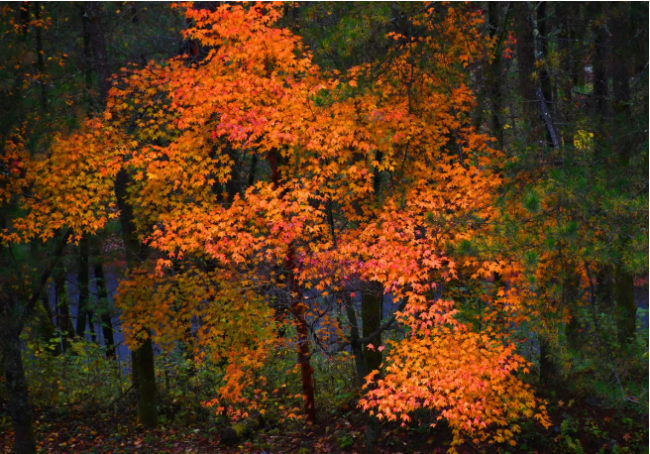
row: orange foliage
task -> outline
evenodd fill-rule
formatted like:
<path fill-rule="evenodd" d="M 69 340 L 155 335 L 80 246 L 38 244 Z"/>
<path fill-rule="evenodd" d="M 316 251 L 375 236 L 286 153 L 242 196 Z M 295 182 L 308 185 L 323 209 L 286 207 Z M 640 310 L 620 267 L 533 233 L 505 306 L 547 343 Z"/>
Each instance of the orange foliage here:
<path fill-rule="evenodd" d="M 397 317 L 411 333 L 387 349 L 384 377 L 374 383 L 360 405 L 384 418 L 408 420 L 407 413 L 418 408 L 433 408 L 451 425 L 458 443 L 465 433 L 480 440 L 511 441 L 518 418 L 534 416 L 548 426 L 546 411 L 516 374 L 527 371 L 528 364 L 517 354 L 508 330 L 523 317 L 522 296 L 514 289 L 520 275 L 517 264 L 500 257 L 485 262 L 446 253 L 464 241 L 487 233 L 495 212 L 501 154 L 491 148 L 489 138 L 472 129 L 469 116 L 474 97 L 463 81 L 463 70 L 483 45 L 477 31 L 479 15 L 447 6 L 433 18 L 415 17 L 413 22 L 429 29 L 425 39 L 393 35 L 399 50 L 388 62 L 352 68 L 345 74 L 322 72 L 296 35 L 272 25 L 282 16 L 280 4 L 224 5 L 213 12 L 181 6 L 194 24 L 184 35 L 209 50 L 202 62 L 190 64 L 182 57 L 140 68 L 125 68 L 115 81 L 103 119 L 91 119 L 81 132 L 56 139 L 50 158 L 33 164 L 41 197 L 30 203 L 21 228 L 45 237 L 65 223 L 80 234 L 95 231 L 115 215 L 112 188 L 115 175 L 123 166 L 134 176 L 129 195 L 143 239 L 164 255 L 154 270 L 136 272 L 121 285 L 119 301 L 128 334 L 152 329 L 157 342 L 168 343 L 185 338 L 191 319 L 201 320 L 195 351 L 229 361 L 227 379 L 214 405 L 235 414 L 235 407 L 256 406 L 243 392 L 275 346 L 275 323 L 285 322 L 267 301 L 269 287 L 282 307 L 304 307 L 295 324 L 324 317 L 316 301 L 300 301 L 300 292 L 286 282 L 291 274 L 300 290 L 317 289 L 323 301 L 348 289 L 356 282 L 376 282 L 406 306 Z M 514 288 L 493 298 L 484 317 L 484 328 L 480 333 L 457 320 L 455 302 L 439 295 L 446 282 L 457 277 L 457 266 L 469 270 L 476 282 L 499 271 Z M 268 175 L 244 191 L 232 170 L 255 155 Z M 193 255 L 217 263 L 212 272 L 189 269 L 173 277 L 167 270 L 172 262 Z M 224 194 L 223 188 L 234 181 L 240 188 Z M 328 320 L 339 334 L 342 328 L 335 320 Z M 128 339 L 132 345 L 141 340 L 134 335 Z M 383 180 L 378 194 L 373 182 Z"/>

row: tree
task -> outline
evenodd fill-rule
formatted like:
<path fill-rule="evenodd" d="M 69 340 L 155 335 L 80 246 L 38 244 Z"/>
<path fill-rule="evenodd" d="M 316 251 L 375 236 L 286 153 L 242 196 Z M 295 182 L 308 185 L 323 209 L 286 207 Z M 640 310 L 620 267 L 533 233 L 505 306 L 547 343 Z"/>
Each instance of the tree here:
<path fill-rule="evenodd" d="M 490 171 L 499 154 L 487 146 L 488 138 L 473 131 L 466 114 L 472 106 L 469 88 L 452 78 L 475 53 L 480 40 L 466 40 L 464 35 L 479 19 L 478 14 L 449 8 L 428 14 L 441 19 L 428 25 L 443 33 L 437 43 L 422 37 L 393 35 L 402 53 L 387 65 L 354 67 L 345 75 L 320 73 L 294 34 L 269 26 L 281 16 L 280 8 L 267 5 L 223 6 L 214 11 L 187 9 L 185 14 L 197 24 L 185 34 L 209 51 L 201 63 L 188 65 L 182 57 L 127 72 L 119 78 L 104 118 L 121 129 L 137 111 L 129 162 L 139 188 L 130 194 L 136 217 L 142 225 L 155 225 L 150 246 L 168 255 L 158 261 L 158 277 L 174 261 L 196 256 L 212 261 L 219 292 L 229 292 L 234 304 L 249 304 L 253 294 L 268 300 L 274 319 L 310 328 L 299 336 L 298 346 L 305 345 L 306 334 L 321 346 L 314 320 L 326 316 L 318 307 L 356 282 L 374 283 L 406 306 L 398 319 L 426 338 L 443 339 L 426 345 L 445 351 L 461 343 L 492 352 L 488 360 L 462 378 L 475 381 L 488 367 L 496 389 L 507 389 L 530 416 L 537 405 L 531 391 L 511 374 L 527 366 L 510 343 L 496 340 L 512 333 L 479 334 L 454 318 L 453 302 L 433 297 L 436 279 L 441 283 L 455 276 L 455 262 L 445 251 L 459 245 L 495 213 L 488 206 L 500 180 Z M 240 391 L 251 383 L 273 336 L 257 320 L 265 311 L 258 305 L 250 322 L 259 335 L 249 340 L 259 354 L 231 354 L 229 367 L 235 368 L 223 389 Z M 156 309 L 147 302 L 166 297 L 166 286 L 154 286 L 157 297 L 142 294 L 133 279 L 121 293 L 125 318 L 133 333 L 145 326 L 156 326 L 154 337 L 170 335 L 162 312 L 153 319 L 143 315 Z M 483 407 L 478 406 L 472 423 L 457 409 L 456 402 L 425 399 L 418 404 L 443 409 L 460 440 L 461 431 L 480 432 L 492 424 L 502 426 L 518 413 L 504 412 L 493 418 L 486 416 L 505 402 L 496 397 Z M 226 187 L 245 164 L 252 172 L 252 152 L 266 165 L 270 176 L 244 191 L 228 191 L 228 199 L 221 198 L 219 187 Z M 364 404 L 392 416 L 418 407 L 391 407 L 390 381 L 382 380 Z M 476 278 L 497 270 L 515 280 L 517 266 L 476 263 L 467 258 Z M 221 411 L 238 414 L 233 404 L 252 403 L 224 390 L 213 404 Z M 519 312 L 516 294 L 510 292 L 493 303 L 515 314 Z M 200 303 L 187 308 L 207 326 L 215 326 Z M 378 192 L 371 175 L 391 181 L 378 199 L 367 195 Z M 307 412 L 310 418 L 309 374 L 302 373 Z M 225 335 L 220 327 L 216 338 L 204 338 L 216 352 Z M 421 357 L 401 364 L 410 378 Z M 207 298 L 227 317 L 223 297 Z M 501 429 L 495 439 L 511 438 L 513 430 Z M 455 362 L 431 365 L 439 374 Z M 313 288 L 321 297 L 302 302 Z M 461 393 L 462 398 L 472 402 L 478 395 Z M 537 417 L 546 424 L 543 405 Z M 234 283 L 247 293 L 230 291 Z M 415 342 L 413 335 L 403 345 Z"/>

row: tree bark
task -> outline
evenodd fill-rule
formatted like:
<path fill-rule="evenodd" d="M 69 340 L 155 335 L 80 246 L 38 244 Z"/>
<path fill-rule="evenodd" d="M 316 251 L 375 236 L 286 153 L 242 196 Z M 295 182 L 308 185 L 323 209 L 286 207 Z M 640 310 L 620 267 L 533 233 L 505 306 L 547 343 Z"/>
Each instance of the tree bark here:
<path fill-rule="evenodd" d="M 305 398 L 304 406 L 306 417 L 308 422 L 313 423 L 317 421 L 315 402 L 313 374 L 314 371 L 310 363 L 309 331 L 304 319 L 306 306 L 301 300 L 301 293 L 298 284 L 295 279 L 294 271 L 295 267 L 293 247 L 290 245 L 286 264 L 289 275 L 288 282 L 289 291 L 292 299 L 291 310 L 296 320 L 296 324 L 298 339 L 298 361 L 300 365 L 302 387 Z"/>
<path fill-rule="evenodd" d="M 295 273 L 294 252 L 293 245 L 289 245 L 285 266 L 288 276 L 287 280 L 291 311 L 295 319 L 297 329 L 298 341 L 298 360 L 301 370 L 301 378 L 303 393 L 305 400 L 305 412 L 307 421 L 313 423 L 317 421 L 316 412 L 314 391 L 313 370 L 310 363 L 309 332 L 304 319 L 305 310 L 305 306 L 300 297 L 301 294 L 298 282 L 295 279 Z M 275 150 L 269 153 L 268 157 L 271 169 L 271 180 L 275 188 L 280 187 L 279 155 Z"/>
<path fill-rule="evenodd" d="M 381 328 L 383 294 L 381 286 L 372 283 L 370 287 L 362 292 L 362 310 L 363 324 L 362 329 L 364 337 L 368 337 Z M 364 349 L 365 365 L 367 373 L 380 369 L 382 358 L 382 353 L 378 349 L 381 343 L 381 335 L 378 335 L 372 343 L 375 348 L 371 349 L 366 345 Z M 367 452 L 373 454 L 378 452 L 378 447 L 380 424 L 376 416 L 372 414 L 369 418 L 365 433 L 366 447 Z"/>
<path fill-rule="evenodd" d="M 108 298 L 103 270 L 101 264 L 95 264 L 95 272 L 98 288 L 98 298 L 100 302 L 101 311 L 100 318 L 102 325 L 102 333 L 104 340 L 104 345 L 106 349 L 106 356 L 109 358 L 115 358 L 116 354 L 115 348 L 114 331 L 112 321 L 112 317 L 110 305 Z"/>
<path fill-rule="evenodd" d="M 503 128 L 500 118 L 500 113 L 502 106 L 501 77 L 501 44 L 503 41 L 503 31 L 499 36 L 497 33 L 500 29 L 500 10 L 501 6 L 499 2 L 488 2 L 488 11 L 489 36 L 493 39 L 497 38 L 498 40 L 495 45 L 493 56 L 488 68 L 487 83 L 489 87 L 491 114 L 491 128 L 501 149 L 504 145 L 504 139 Z"/>
<path fill-rule="evenodd" d="M 22 323 L 14 320 L 9 320 L 1 325 L 2 329 L 2 355 L 5 374 L 5 384 L 9 397 L 9 411 L 13 421 L 15 441 L 14 448 L 17 454 L 36 454 L 36 446 L 32 422 L 32 415 L 25 374 L 22 362 L 20 334 L 23 328 Z"/>
<path fill-rule="evenodd" d="M 522 98 L 522 112 L 524 121 L 531 130 L 531 140 L 535 141 L 539 139 L 537 129 L 536 115 L 537 111 L 536 103 L 537 99 L 533 78 L 535 67 L 533 28 L 529 7 L 526 2 L 517 2 L 515 5 L 515 17 L 517 36 L 516 46 L 517 62 L 519 85 L 519 91 Z"/>
<path fill-rule="evenodd" d="M 85 15 L 87 18 L 87 30 L 93 53 L 95 70 L 98 77 L 98 81 L 100 97 L 103 105 L 105 105 L 108 98 L 108 94 L 111 86 L 110 75 L 110 68 L 108 62 L 107 48 L 102 26 L 101 21 L 101 6 L 100 2 L 90 1 L 84 3 Z"/>
<path fill-rule="evenodd" d="M 5 384 L 9 398 L 9 410 L 13 421 L 15 437 L 15 451 L 19 454 L 31 454 L 36 453 L 36 445 L 31 418 L 31 409 L 22 358 L 20 335 L 28 319 L 33 315 L 35 307 L 45 289 L 51 274 L 67 243 L 72 230 L 68 229 L 60 239 L 53 253 L 53 259 L 46 267 L 31 297 L 6 292 L 6 287 L 0 284 L 0 348 L 5 376 Z M 6 264 L 0 261 L 0 266 L 4 268 Z"/>
<path fill-rule="evenodd" d="M 89 298 L 89 268 L 88 264 L 89 252 L 88 238 L 82 238 L 79 243 L 78 272 L 78 291 L 79 295 L 78 308 L 78 312 L 76 328 L 76 334 L 83 339 L 85 337 L 85 333 L 87 321 Z"/>
<path fill-rule="evenodd" d="M 358 325 L 358 321 L 355 308 L 354 307 L 353 302 L 349 295 L 345 295 L 345 305 L 346 313 L 351 326 L 350 341 L 351 350 L 354 356 L 357 375 L 357 385 L 361 388 L 364 383 L 364 380 L 367 374 L 367 370 L 362 345 L 359 341 L 360 337 L 360 333 Z"/>
<path fill-rule="evenodd" d="M 105 276 L 103 270 L 102 264 L 99 260 L 101 255 L 101 248 L 98 243 L 93 243 L 93 255 L 95 259 L 93 266 L 97 291 L 97 308 L 101 322 L 103 339 L 107 358 L 115 358 L 116 354 L 113 328 L 110 304 L 108 298 Z"/>
<path fill-rule="evenodd" d="M 634 278 L 630 273 L 623 269 L 622 265 L 617 265 L 615 273 L 615 283 L 614 287 L 618 317 L 618 328 L 619 340 L 623 343 L 628 342 L 635 337 L 636 327 L 637 307 L 634 298 Z"/>
<path fill-rule="evenodd" d="M 140 419 L 143 425 L 152 428 L 157 427 L 158 421 L 156 402 L 157 397 L 155 376 L 153 346 L 149 332 L 147 332 L 147 340 L 136 351 L 132 352 L 132 380 L 139 397 L 139 409 Z M 116 176 L 115 185 L 115 191 L 118 207 L 120 211 L 120 222 L 122 230 L 122 236 L 125 247 L 128 268 L 132 270 L 144 261 L 146 250 L 137 237 L 133 208 L 127 198 L 127 190 L 130 179 L 125 169 L 121 169 Z"/>
<path fill-rule="evenodd" d="M 55 275 L 55 281 L 56 303 L 58 314 L 58 325 L 63 337 L 62 350 L 64 352 L 68 350 L 70 345 L 70 341 L 74 336 L 74 331 L 71 320 L 70 315 L 67 292 L 67 287 L 65 284 L 65 270 L 61 268 Z"/>
<path fill-rule="evenodd" d="M 615 123 L 621 126 L 615 128 L 616 132 L 629 126 L 631 115 L 630 102 L 631 98 L 630 89 L 630 72 L 628 67 L 630 60 L 628 50 L 630 46 L 629 25 L 627 18 L 629 5 L 625 3 L 608 5 L 610 11 L 612 40 L 612 67 L 611 71 L 613 80 L 613 111 L 615 115 Z M 626 271 L 622 263 L 618 263 L 615 270 L 615 294 L 618 316 L 618 325 L 619 339 L 623 343 L 633 339 L 636 329 L 636 316 L 637 308 L 634 299 L 634 276 Z M 619 161 L 622 166 L 627 167 L 632 156 L 633 144 L 629 134 L 619 132 L 612 141 L 619 156 Z M 629 243 L 623 239 L 624 247 Z"/>
<path fill-rule="evenodd" d="M 150 333 L 147 341 L 143 343 L 136 351 L 132 352 L 132 378 L 139 397 L 139 410 L 141 421 L 144 425 L 152 428 L 157 426 L 158 420 L 156 406 L 156 387 L 153 357 L 153 344 L 150 340 Z M 125 246 L 128 268 L 133 269 L 143 262 L 146 254 L 146 250 L 137 237 L 133 208 L 127 200 L 127 190 L 130 180 L 126 170 L 121 169 L 116 176 L 115 187 L 115 192 L 120 212 L 120 222 L 122 229 L 122 236 Z"/>
<path fill-rule="evenodd" d="M 564 3 L 559 6 L 561 13 L 561 30 L 559 35 L 560 63 L 563 74 L 560 74 L 560 95 L 558 101 L 559 118 L 563 120 L 564 124 L 561 128 L 562 141 L 565 149 L 574 147 L 574 128 L 572 123 L 573 101 L 573 88 L 575 79 L 572 76 L 573 67 L 572 60 L 578 57 L 572 54 L 573 28 L 570 21 L 570 17 L 575 8 L 574 4 L 568 3 Z"/>

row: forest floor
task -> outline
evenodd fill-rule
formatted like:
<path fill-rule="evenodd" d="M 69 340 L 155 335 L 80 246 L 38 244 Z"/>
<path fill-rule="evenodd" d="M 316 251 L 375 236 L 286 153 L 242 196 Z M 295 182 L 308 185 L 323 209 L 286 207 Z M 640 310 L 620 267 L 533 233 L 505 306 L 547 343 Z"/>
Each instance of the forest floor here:
<path fill-rule="evenodd" d="M 38 452 L 62 454 L 74 453 L 113 454 L 139 453 L 230 454 L 289 454 L 364 453 L 364 416 L 355 411 L 326 418 L 314 425 L 294 425 L 290 430 L 266 426 L 251 434 L 250 438 L 230 446 L 221 443 L 218 430 L 214 424 L 186 423 L 161 424 L 157 430 L 146 430 L 136 422 L 133 414 L 128 411 L 124 414 L 63 414 L 56 410 L 37 409 L 34 414 Z M 496 445 L 478 446 L 466 443 L 458 447 L 458 454 L 511 454 L 647 452 L 648 438 L 647 421 L 635 421 L 628 418 L 621 418 L 587 405 L 574 405 L 561 401 L 554 409 L 551 416 L 554 426 L 547 431 L 536 424 L 522 427 L 517 446 Z M 445 453 L 450 448 L 451 433 L 443 428 L 430 430 L 424 425 L 403 428 L 396 424 L 385 424 L 382 428 L 379 452 L 396 454 Z M 12 454 L 13 432 L 8 417 L 0 414 L 0 454 Z"/>

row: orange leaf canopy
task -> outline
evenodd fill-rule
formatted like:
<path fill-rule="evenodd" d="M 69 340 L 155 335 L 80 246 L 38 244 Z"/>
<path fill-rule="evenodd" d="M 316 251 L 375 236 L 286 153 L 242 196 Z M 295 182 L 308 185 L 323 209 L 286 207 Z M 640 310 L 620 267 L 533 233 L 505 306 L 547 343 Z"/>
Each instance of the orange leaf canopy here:
<path fill-rule="evenodd" d="M 159 281 L 148 289 L 167 296 L 182 289 L 183 318 L 199 317 L 206 323 L 200 343 L 236 365 L 220 398 L 237 401 L 252 370 L 260 368 L 274 343 L 273 310 L 263 302 L 262 289 L 272 286 L 289 301 L 298 297 L 284 277 L 290 271 L 301 290 L 315 289 L 322 295 L 340 295 L 360 282 L 376 282 L 405 305 L 398 317 L 411 333 L 387 350 L 386 374 L 360 403 L 363 407 L 389 419 L 408 419 L 408 412 L 422 407 L 435 409 L 449 421 L 458 442 L 464 433 L 494 441 L 510 440 L 517 427 L 508 425 L 520 416 L 536 416 L 547 425 L 545 410 L 537 405 L 531 390 L 515 376 L 527 366 L 505 329 L 520 318 L 522 295 L 513 289 L 493 298 L 503 326 L 478 332 L 457 320 L 455 302 L 441 298 L 440 289 L 464 266 L 479 280 L 498 270 L 514 287 L 520 273 L 517 264 L 498 259 L 483 262 L 448 252 L 465 241 L 487 233 L 494 213 L 494 196 L 501 182 L 498 171 L 501 154 L 489 147 L 489 138 L 472 129 L 468 113 L 473 105 L 473 94 L 463 82 L 465 67 L 482 44 L 476 25 L 481 19 L 474 13 L 443 5 L 435 15 L 411 18 L 428 32 L 417 38 L 394 35 L 397 50 L 381 63 L 352 68 L 344 74 L 321 71 L 297 35 L 274 25 L 282 15 L 280 4 L 224 5 L 213 12 L 182 6 L 193 25 L 184 36 L 199 43 L 208 55 L 194 64 L 182 57 L 136 69 L 124 69 L 116 79 L 103 120 L 91 120 L 84 131 L 56 143 L 51 158 L 36 171 L 60 167 L 76 173 L 74 183 L 43 180 L 43 194 L 62 183 L 54 211 L 65 212 L 60 222 L 75 223 L 90 231 L 103 225 L 112 202 L 110 185 L 119 168 L 127 168 L 134 180 L 129 192 L 143 238 L 163 254 L 155 281 L 172 260 L 195 255 L 217 263 L 208 278 L 219 283 L 215 295 L 191 290 L 198 272 L 173 285 Z M 153 297 L 134 281 L 121 287 L 127 327 L 135 333 L 145 324 L 166 341 L 180 336 L 181 326 L 169 314 L 169 297 Z M 216 312 L 248 311 L 255 316 L 237 319 L 237 329 L 250 334 L 252 340 L 222 343 L 236 334 Z M 244 191 L 243 177 L 233 171 L 255 157 L 265 175 Z M 81 149 L 92 150 L 92 162 L 106 167 L 83 169 Z M 93 189 L 76 211 L 72 202 L 89 188 Z M 37 213 L 50 211 L 33 206 L 32 217 L 42 223 Z"/>

